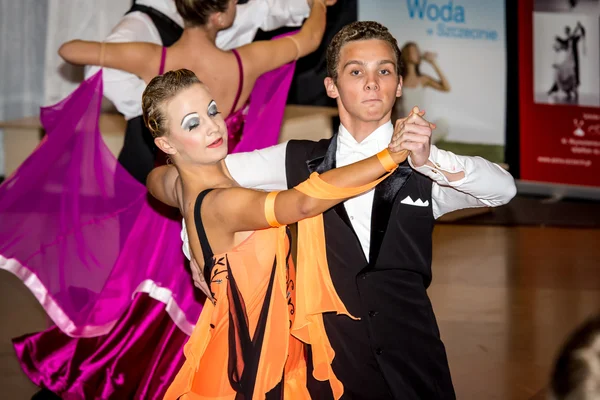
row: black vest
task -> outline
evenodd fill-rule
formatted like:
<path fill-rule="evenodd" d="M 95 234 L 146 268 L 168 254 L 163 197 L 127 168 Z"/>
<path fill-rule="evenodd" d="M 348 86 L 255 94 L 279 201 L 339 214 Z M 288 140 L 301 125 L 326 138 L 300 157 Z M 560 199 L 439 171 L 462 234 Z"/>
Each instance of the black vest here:
<path fill-rule="evenodd" d="M 336 353 L 333 364 L 334 371 L 345 387 L 344 399 L 455 399 L 445 351 L 426 290 L 431 281 L 432 235 L 434 220 L 432 209 L 432 180 L 416 172 L 405 162 L 389 177 L 375 188 L 372 212 L 369 262 L 365 258 L 362 248 L 349 220 L 344 205 L 340 204 L 324 213 L 325 234 L 329 267 L 334 286 L 350 313 L 362 319 L 354 321 L 347 317 L 328 314 L 324 318 L 328 336 Z M 312 141 L 290 141 L 287 146 L 286 163 L 287 184 L 290 188 L 305 180 L 314 171 L 321 173 L 335 167 L 337 136 L 330 140 Z M 309 389 L 314 399 L 331 398 L 328 384 L 314 380 L 310 375 Z M 428 205 L 420 207 L 401 203 L 408 196 L 414 201 L 420 199 Z"/>
<path fill-rule="evenodd" d="M 120 163 L 132 176 L 145 185 L 147 176 L 154 167 L 157 150 L 154 144 L 152 136 L 150 132 L 144 124 L 142 116 L 138 116 L 127 121 L 126 129 L 123 147 L 119 155 L 118 159 Z M 174 43 L 181 37 L 183 30 L 179 25 L 162 13 L 150 7 L 134 4 L 127 14 L 136 11 L 142 12 L 146 14 L 151 18 L 159 33 L 163 46 L 170 46 Z M 160 66 L 157 65 L 157 73 Z"/>

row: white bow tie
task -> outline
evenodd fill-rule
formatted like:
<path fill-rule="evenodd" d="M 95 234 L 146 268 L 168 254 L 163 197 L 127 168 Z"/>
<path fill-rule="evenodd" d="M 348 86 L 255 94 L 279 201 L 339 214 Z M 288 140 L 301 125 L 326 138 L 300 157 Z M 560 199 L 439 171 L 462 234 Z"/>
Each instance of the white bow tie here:
<path fill-rule="evenodd" d="M 363 156 L 359 158 L 364 158 L 369 157 L 375 154 L 381 150 L 378 145 L 377 140 L 367 140 L 361 143 L 357 143 L 353 138 L 349 138 L 345 136 L 339 136 L 338 147 L 337 151 L 339 156 L 348 156 L 352 155 Z"/>

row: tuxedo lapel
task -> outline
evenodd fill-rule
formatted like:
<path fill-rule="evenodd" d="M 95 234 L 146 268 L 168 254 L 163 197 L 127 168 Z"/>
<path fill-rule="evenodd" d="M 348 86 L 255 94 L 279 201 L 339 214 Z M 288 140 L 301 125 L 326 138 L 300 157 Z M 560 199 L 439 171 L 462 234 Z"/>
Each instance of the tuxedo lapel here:
<path fill-rule="evenodd" d="M 320 174 L 331 169 L 335 168 L 335 156 L 337 148 L 337 133 L 330 140 L 330 142 L 324 155 L 319 155 L 307 161 L 306 162 L 310 173 L 317 172 Z"/>
<path fill-rule="evenodd" d="M 376 186 L 372 208 L 371 227 L 369 259 L 371 264 L 375 263 L 377 259 L 389 221 L 394 202 L 399 192 L 413 172 L 407 160 L 396 169 L 392 175 Z"/>
<path fill-rule="evenodd" d="M 398 193 L 407 181 L 413 172 L 407 160 L 396 169 L 392 175 L 376 186 L 372 208 L 370 245 L 369 258 L 372 264 L 376 262 L 388 224 L 395 199 Z M 310 173 L 317 172 L 320 174 L 336 167 L 337 133 L 332 138 L 325 154 L 316 157 L 307 161 L 307 165 Z M 358 239 L 343 203 L 340 203 L 333 207 L 334 211 L 344 222 L 354 234 L 358 241 Z"/>

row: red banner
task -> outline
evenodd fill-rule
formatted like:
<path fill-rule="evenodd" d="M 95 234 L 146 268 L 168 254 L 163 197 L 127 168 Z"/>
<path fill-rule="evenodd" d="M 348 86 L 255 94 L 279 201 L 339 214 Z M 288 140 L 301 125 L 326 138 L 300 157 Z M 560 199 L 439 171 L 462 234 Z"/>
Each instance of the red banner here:
<path fill-rule="evenodd" d="M 520 110 L 520 179 L 531 181 L 590 186 L 600 186 L 600 7 L 596 0 L 581 1 L 553 0 L 519 0 L 519 88 Z"/>

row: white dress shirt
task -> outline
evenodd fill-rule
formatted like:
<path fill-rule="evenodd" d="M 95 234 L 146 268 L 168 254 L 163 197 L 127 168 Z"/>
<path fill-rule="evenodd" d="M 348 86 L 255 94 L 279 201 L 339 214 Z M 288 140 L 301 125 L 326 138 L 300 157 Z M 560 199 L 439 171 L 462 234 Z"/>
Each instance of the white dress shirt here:
<path fill-rule="evenodd" d="M 475 207 L 494 207 L 508 203 L 517 192 L 513 177 L 501 167 L 480 157 L 459 156 L 431 145 L 429 160 L 437 167 L 422 166 L 415 169 L 409 156 L 409 164 L 417 171 L 432 179 L 432 207 L 434 219 L 454 210 Z M 287 190 L 285 163 L 287 142 L 272 147 L 247 153 L 239 153 L 228 155 L 225 161 L 232 176 L 243 187 L 267 190 Z M 381 126 L 359 144 L 344 126 L 340 126 L 337 138 L 336 166 L 344 166 L 372 156 L 387 147 L 393 134 L 393 126 L 390 122 Z M 374 191 L 372 190 L 361 195 L 343 202 L 349 217 L 360 242 L 367 260 L 369 255 L 371 218 Z M 464 172 L 465 177 L 458 181 L 451 182 L 439 171 L 456 172 Z"/>
<path fill-rule="evenodd" d="M 236 18 L 232 27 L 218 33 L 216 41 L 217 46 L 224 49 L 236 48 L 251 42 L 259 28 L 268 31 L 284 26 L 299 26 L 308 15 L 310 11 L 307 0 L 251 0 L 247 3 L 237 6 Z M 124 71 L 106 68 L 103 73 L 104 95 L 113 103 L 117 110 L 129 120 L 142 114 L 141 105 L 141 99 L 146 83 L 134 75 Z M 104 41 L 109 42 L 148 42 L 161 45 L 162 43 L 159 32 L 149 16 L 141 12 L 132 12 L 124 16 Z M 137 4 L 154 8 L 164 14 L 183 27 L 183 21 L 177 11 L 173 0 L 138 0 Z M 96 66 L 89 66 L 85 68 L 86 80 L 100 69 Z"/>

